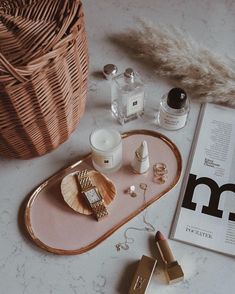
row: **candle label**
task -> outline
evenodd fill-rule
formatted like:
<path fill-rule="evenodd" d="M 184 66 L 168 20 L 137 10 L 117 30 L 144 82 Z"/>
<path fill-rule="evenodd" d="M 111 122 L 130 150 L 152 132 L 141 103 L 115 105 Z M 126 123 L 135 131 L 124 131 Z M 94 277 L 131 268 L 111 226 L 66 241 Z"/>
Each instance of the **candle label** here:
<path fill-rule="evenodd" d="M 127 108 L 127 116 L 134 115 L 132 114 L 138 113 L 142 111 L 143 111 L 144 107 L 144 97 L 143 93 L 140 94 L 132 96 L 128 99 Z"/>
<path fill-rule="evenodd" d="M 99 167 L 104 168 L 112 168 L 113 166 L 113 156 L 107 156 L 96 153 L 93 153 L 93 157 L 92 155 L 93 160 Z"/>

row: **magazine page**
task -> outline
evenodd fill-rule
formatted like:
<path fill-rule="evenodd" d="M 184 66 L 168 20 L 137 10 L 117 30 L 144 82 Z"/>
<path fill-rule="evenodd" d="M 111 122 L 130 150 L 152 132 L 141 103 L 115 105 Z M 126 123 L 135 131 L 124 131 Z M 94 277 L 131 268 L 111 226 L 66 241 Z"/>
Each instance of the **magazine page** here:
<path fill-rule="evenodd" d="M 225 107 L 212 104 L 206 104 L 205 106 L 197 140 L 195 146 L 191 163 L 191 167 L 186 178 L 186 183 L 183 184 L 182 198 L 176 216 L 175 223 L 173 226 L 172 237 L 175 239 L 235 256 L 235 155 L 235 109 Z"/>

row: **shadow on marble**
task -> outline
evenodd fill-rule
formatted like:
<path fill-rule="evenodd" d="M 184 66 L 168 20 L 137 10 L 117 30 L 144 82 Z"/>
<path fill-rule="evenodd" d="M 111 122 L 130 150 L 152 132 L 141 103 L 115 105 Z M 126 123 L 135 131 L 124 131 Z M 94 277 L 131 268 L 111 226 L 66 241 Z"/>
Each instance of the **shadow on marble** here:
<path fill-rule="evenodd" d="M 103 81 L 105 79 L 103 73 L 100 71 L 95 71 L 91 73 L 91 76 L 98 80 L 102 80 Z"/>
<path fill-rule="evenodd" d="M 130 262 L 119 276 L 120 276 L 120 278 L 118 282 L 117 291 L 119 292 L 116 292 L 122 294 L 124 293 L 128 293 L 128 291 L 131 285 L 131 282 L 133 278 L 137 268 L 139 261 L 140 260 L 136 260 L 138 261 Z"/>

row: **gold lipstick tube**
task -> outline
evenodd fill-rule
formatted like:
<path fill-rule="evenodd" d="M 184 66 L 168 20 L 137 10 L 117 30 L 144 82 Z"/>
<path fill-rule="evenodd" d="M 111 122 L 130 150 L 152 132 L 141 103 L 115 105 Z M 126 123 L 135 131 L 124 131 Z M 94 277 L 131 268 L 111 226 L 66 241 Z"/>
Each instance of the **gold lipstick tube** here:
<path fill-rule="evenodd" d="M 156 233 L 160 236 L 160 238 L 156 238 L 156 244 L 157 246 L 162 259 L 165 265 L 165 270 L 167 279 L 170 284 L 176 282 L 180 281 L 184 279 L 184 274 L 182 269 L 178 262 L 175 259 L 169 246 L 167 241 L 161 233 L 160 234 Z"/>

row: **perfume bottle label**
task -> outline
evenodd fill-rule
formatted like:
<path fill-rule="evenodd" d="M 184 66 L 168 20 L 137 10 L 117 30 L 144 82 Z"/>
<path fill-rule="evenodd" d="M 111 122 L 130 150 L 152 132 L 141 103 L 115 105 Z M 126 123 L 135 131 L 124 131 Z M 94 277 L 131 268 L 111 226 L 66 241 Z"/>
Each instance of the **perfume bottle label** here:
<path fill-rule="evenodd" d="M 184 127 L 186 123 L 187 119 L 187 113 L 180 115 L 181 116 L 177 115 L 171 114 L 167 112 L 163 109 L 161 108 L 159 112 L 159 123 L 161 126 L 166 128 L 170 130 L 176 130 Z"/>
<path fill-rule="evenodd" d="M 132 115 L 143 111 L 144 107 L 144 93 L 139 93 L 139 94 L 132 96 L 128 99 L 127 104 L 127 117 Z"/>
<path fill-rule="evenodd" d="M 97 153 L 94 153 L 93 151 L 92 158 L 92 159 L 96 164 L 97 165 L 102 168 L 112 168 L 114 166 L 113 161 L 113 156 L 111 155 L 105 155 Z"/>

